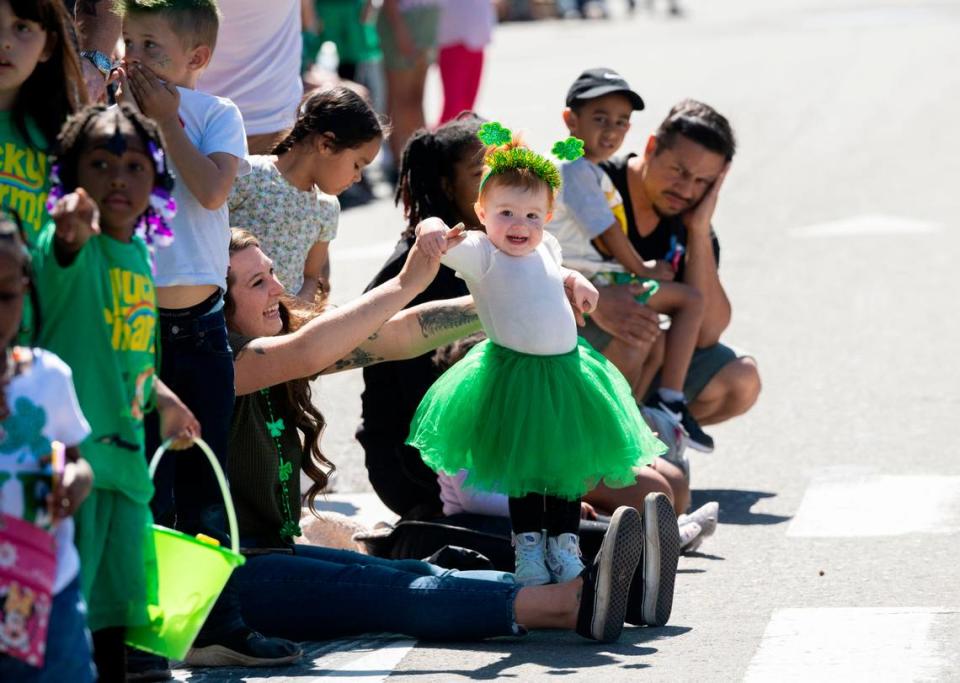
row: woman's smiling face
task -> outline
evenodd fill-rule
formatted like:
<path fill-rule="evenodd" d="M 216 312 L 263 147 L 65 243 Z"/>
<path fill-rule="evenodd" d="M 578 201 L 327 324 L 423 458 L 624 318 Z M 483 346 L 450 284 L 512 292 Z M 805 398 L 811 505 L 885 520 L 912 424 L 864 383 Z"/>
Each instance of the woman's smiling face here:
<path fill-rule="evenodd" d="M 279 314 L 279 304 L 284 288 L 274 274 L 272 261 L 257 247 L 252 246 L 233 253 L 230 258 L 230 267 L 228 285 L 232 308 L 228 323 L 231 330 L 250 337 L 263 337 L 274 336 L 282 331 L 282 321 Z"/>

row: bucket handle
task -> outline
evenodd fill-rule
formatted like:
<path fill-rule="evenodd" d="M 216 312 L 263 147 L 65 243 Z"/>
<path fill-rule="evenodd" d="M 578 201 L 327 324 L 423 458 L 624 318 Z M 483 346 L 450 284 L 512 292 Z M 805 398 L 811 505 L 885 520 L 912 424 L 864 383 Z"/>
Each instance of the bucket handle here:
<path fill-rule="evenodd" d="M 228 520 L 232 552 L 240 555 L 238 526 L 234 507 L 224 473 L 216 457 L 208 445 L 200 437 L 194 437 L 194 443 L 204 454 L 213 470 L 222 495 Z M 170 438 L 163 442 L 153 456 L 149 465 L 149 475 L 152 480 L 160 460 L 168 450 L 174 439 Z"/>

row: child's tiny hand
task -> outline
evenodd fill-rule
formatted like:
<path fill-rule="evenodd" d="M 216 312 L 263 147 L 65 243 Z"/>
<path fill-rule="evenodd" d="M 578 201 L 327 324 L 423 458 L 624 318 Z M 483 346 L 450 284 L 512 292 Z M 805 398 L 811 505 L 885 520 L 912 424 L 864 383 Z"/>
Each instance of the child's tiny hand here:
<path fill-rule="evenodd" d="M 161 436 L 162 440 L 174 439 L 170 447 L 174 450 L 182 450 L 192 446 L 195 438 L 200 437 L 201 433 L 201 428 L 200 424 L 186 405 L 174 394 L 167 389 L 161 391 L 158 386 L 157 399 L 157 407 L 159 416 Z"/>
<path fill-rule="evenodd" d="M 179 121 L 180 94 L 176 86 L 170 83 L 161 81 L 150 68 L 138 62 L 128 65 L 125 76 L 122 80 L 125 91 L 128 86 L 140 109 L 145 115 L 155 120 L 160 125 L 174 121 Z"/>
<path fill-rule="evenodd" d="M 442 220 L 438 218 L 428 218 L 421 222 L 416 228 L 416 246 L 427 256 L 432 259 L 439 259 L 442 255 L 446 253 L 448 246 L 447 239 L 447 235 L 450 231 Z"/>
<path fill-rule="evenodd" d="M 50 212 L 50 216 L 54 220 L 56 240 L 70 251 L 78 251 L 93 234 L 99 234 L 99 212 L 95 203 L 83 188 L 77 188 L 75 191 L 60 198 Z"/>
<path fill-rule="evenodd" d="M 581 501 L 581 519 L 588 520 L 598 520 L 598 515 L 594 507 L 589 503 L 585 501 Z"/>
<path fill-rule="evenodd" d="M 582 316 L 590 313 L 596 308 L 599 297 L 599 293 L 595 286 L 579 273 L 575 273 L 571 278 L 570 289 L 570 299 L 575 311 L 579 313 L 578 319 L 578 323 Z"/>
<path fill-rule="evenodd" d="M 669 262 L 661 260 L 655 260 L 653 261 L 645 261 L 644 265 L 647 269 L 647 273 L 641 274 L 637 274 L 642 276 L 658 280 L 671 281 L 675 279 L 676 274 L 672 266 Z"/>
<path fill-rule="evenodd" d="M 75 462 L 68 462 L 65 466 L 61 477 L 56 488 L 48 497 L 49 508 L 56 518 L 65 518 L 72 515 L 87 496 L 92 488 L 93 478 L 92 470 L 87 462 L 82 459 Z"/>
<path fill-rule="evenodd" d="M 466 237 L 466 229 L 464 223 L 460 222 L 448 231 L 445 236 L 444 254 L 452 248 L 460 244 Z"/>

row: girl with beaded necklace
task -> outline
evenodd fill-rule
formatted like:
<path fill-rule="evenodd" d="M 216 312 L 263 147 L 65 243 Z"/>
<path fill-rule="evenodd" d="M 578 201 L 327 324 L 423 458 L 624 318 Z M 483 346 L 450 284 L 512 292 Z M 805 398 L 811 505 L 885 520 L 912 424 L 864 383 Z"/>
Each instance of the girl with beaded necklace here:
<path fill-rule="evenodd" d="M 425 395 L 413 419 L 408 443 L 419 449 L 426 464 L 449 475 L 467 469 L 466 486 L 508 494 L 514 537 L 517 580 L 527 586 L 572 580 L 584 570 L 579 548 L 580 497 L 602 480 L 612 488 L 634 484 L 634 466 L 649 463 L 665 449 L 645 425 L 624 376 L 575 332 L 577 323 L 565 290 L 581 318 L 596 307 L 598 293 L 580 273 L 562 267 L 559 243 L 544 230 L 561 179 L 555 165 L 523 145 L 497 122 L 482 126 L 478 137 L 489 147 L 475 211 L 486 232 L 470 231 L 459 244 L 450 243 L 450 229 L 439 219 L 426 219 L 416 230 L 426 252 L 457 271 L 473 295 L 487 339 L 446 372 Z M 568 160 L 582 155 L 582 141 L 570 138 L 555 145 L 553 153 Z"/>

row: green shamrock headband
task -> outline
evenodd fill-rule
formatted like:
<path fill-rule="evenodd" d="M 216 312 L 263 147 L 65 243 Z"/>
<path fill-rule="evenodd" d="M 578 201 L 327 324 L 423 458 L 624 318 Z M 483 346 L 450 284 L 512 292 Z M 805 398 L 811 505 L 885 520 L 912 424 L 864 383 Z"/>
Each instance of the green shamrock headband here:
<path fill-rule="evenodd" d="M 561 177 L 557 167 L 547 158 L 526 147 L 516 146 L 508 149 L 496 149 L 486 154 L 484 161 L 488 169 L 480 184 L 481 189 L 490 177 L 507 171 L 526 168 L 546 183 L 554 192 L 560 187 Z M 477 136 L 485 145 L 498 148 L 508 144 L 513 140 L 513 133 L 498 122 L 489 122 L 482 125 Z M 572 161 L 584 155 L 584 142 L 574 136 L 553 144 L 552 153 L 561 160 Z"/>

